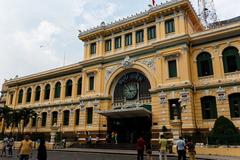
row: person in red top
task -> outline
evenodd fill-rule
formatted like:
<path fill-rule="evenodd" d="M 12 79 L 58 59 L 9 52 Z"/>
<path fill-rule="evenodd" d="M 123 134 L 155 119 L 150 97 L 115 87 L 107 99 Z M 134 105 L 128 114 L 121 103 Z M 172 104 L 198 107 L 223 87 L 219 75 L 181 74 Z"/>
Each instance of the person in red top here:
<path fill-rule="evenodd" d="M 142 137 L 141 135 L 140 137 L 137 141 L 136 147 L 137 151 L 137 160 L 144 160 L 144 150 L 145 142 L 143 138 Z"/>

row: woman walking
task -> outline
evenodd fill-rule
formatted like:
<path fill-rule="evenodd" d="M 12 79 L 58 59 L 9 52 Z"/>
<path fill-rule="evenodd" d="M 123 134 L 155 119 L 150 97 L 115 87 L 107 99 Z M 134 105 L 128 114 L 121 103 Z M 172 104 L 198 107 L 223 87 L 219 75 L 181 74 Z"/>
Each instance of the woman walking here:
<path fill-rule="evenodd" d="M 37 160 L 47 160 L 47 154 L 46 150 L 45 141 L 46 140 L 42 139 L 40 140 L 40 144 L 38 148 Z"/>

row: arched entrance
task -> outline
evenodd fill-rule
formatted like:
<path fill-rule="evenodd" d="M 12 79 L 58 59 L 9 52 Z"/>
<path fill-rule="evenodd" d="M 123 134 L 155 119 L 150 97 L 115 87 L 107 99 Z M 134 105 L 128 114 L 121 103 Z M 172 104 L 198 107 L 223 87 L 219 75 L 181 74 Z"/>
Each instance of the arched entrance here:
<path fill-rule="evenodd" d="M 108 122 L 108 134 L 110 138 L 113 132 L 117 133 L 118 137 L 118 143 L 135 143 L 137 139 L 140 135 L 144 137 L 149 140 L 151 139 L 151 129 L 152 125 L 151 110 L 151 96 L 149 90 L 151 87 L 150 83 L 146 76 L 142 73 L 138 71 L 130 71 L 118 76 L 114 82 L 113 82 L 111 91 L 112 97 L 112 110 L 104 112 L 103 115 L 107 116 Z"/>

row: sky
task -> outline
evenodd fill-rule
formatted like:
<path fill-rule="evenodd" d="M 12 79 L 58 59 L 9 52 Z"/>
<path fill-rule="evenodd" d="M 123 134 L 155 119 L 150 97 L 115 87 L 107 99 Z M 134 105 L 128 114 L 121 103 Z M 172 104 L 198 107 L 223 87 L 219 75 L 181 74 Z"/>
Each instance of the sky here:
<path fill-rule="evenodd" d="M 79 30 L 82 30 L 99 25 L 103 20 L 107 23 L 150 8 L 148 6 L 151 2 L 151 0 L 0 0 L 0 88 L 5 79 L 13 78 L 17 75 L 21 77 L 31 74 L 75 63 L 81 61 L 83 56 L 83 44 L 78 38 Z M 215 0 L 215 5 L 219 19 L 221 20 L 230 18 L 240 16 L 240 0 Z M 157 4 L 166 1 L 164 0 L 156 0 Z M 195 6 L 197 0 L 191 0 Z"/>

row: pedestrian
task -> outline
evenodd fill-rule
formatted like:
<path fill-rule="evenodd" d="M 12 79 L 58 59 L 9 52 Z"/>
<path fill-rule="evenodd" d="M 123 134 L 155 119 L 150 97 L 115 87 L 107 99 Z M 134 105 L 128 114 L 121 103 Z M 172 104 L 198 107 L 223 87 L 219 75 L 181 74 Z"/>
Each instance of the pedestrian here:
<path fill-rule="evenodd" d="M 45 144 L 45 140 L 43 139 L 41 139 L 40 142 L 40 144 L 38 148 L 37 159 L 38 160 L 47 160 L 47 153 Z"/>
<path fill-rule="evenodd" d="M 8 137 L 5 137 L 3 140 L 2 150 L 1 157 L 5 156 L 6 158 L 7 151 L 8 141 Z M 4 155 L 3 156 L 3 154 L 4 154 Z"/>
<path fill-rule="evenodd" d="M 32 155 L 32 141 L 31 141 L 29 136 L 27 135 L 25 135 L 23 142 L 22 140 L 18 151 L 18 152 L 20 159 L 18 160 L 29 160 L 30 155 Z"/>
<path fill-rule="evenodd" d="M 196 160 L 195 156 L 196 156 L 195 146 L 194 143 L 193 144 L 191 137 L 190 139 L 189 137 L 188 142 L 186 145 L 187 151 L 188 149 L 189 160 Z"/>
<path fill-rule="evenodd" d="M 167 139 L 163 136 L 165 135 L 161 135 L 160 138 L 159 142 L 160 146 L 159 155 L 159 160 L 163 160 L 162 159 L 164 155 L 164 160 L 167 160 L 167 151 L 166 153 L 167 149 Z"/>
<path fill-rule="evenodd" d="M 136 147 L 137 151 L 137 160 L 144 160 L 144 150 L 145 142 L 143 138 L 142 137 L 141 135 L 140 137 L 137 141 Z"/>
<path fill-rule="evenodd" d="M 14 138 L 11 136 L 8 141 L 8 154 L 11 158 L 13 153 L 14 152 L 12 152 L 14 144 Z"/>
<path fill-rule="evenodd" d="M 114 135 L 115 140 L 115 144 L 118 144 L 118 135 L 116 131 Z"/>
<path fill-rule="evenodd" d="M 115 142 L 115 132 L 113 131 L 111 135 L 111 140 L 113 145 Z"/>
<path fill-rule="evenodd" d="M 147 160 L 152 160 L 152 149 L 151 140 L 149 140 L 146 144 L 146 150 L 147 156 Z"/>
<path fill-rule="evenodd" d="M 66 138 L 63 138 L 62 141 L 63 148 L 66 148 Z"/>
<path fill-rule="evenodd" d="M 177 149 L 176 147 L 178 155 L 178 160 L 186 160 L 186 155 L 185 144 L 185 140 L 184 142 L 182 135 L 181 137 L 180 135 L 179 140 L 177 140 L 176 145 Z"/>

